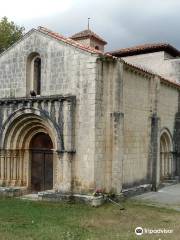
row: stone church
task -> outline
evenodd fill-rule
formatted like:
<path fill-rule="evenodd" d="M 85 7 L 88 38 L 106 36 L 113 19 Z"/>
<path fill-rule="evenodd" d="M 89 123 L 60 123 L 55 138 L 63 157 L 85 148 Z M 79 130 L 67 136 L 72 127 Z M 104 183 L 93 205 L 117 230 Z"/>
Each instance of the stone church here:
<path fill-rule="evenodd" d="M 44 27 L 40 27 L 30 31 L 21 39 L 0 55 L 0 186 L 24 187 L 33 192 L 48 190 L 54 190 L 67 193 L 90 193 L 98 189 L 118 194 L 129 189 L 148 186 L 155 191 L 164 181 L 178 179 L 180 174 L 180 100 L 179 96 L 180 86 L 180 51 L 168 44 L 150 44 L 104 53 L 104 47 L 107 42 L 90 30 L 86 30 L 67 38 Z"/>

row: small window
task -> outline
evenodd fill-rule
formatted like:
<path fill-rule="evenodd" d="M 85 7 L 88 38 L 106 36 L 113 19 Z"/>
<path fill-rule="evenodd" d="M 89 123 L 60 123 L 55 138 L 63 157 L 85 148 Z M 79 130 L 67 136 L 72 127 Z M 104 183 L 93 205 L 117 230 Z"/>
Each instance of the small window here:
<path fill-rule="evenodd" d="M 41 59 L 39 54 L 37 53 L 31 53 L 28 58 L 27 61 L 27 77 L 26 82 L 27 96 L 32 95 L 30 96 L 40 95 L 41 93 Z"/>
<path fill-rule="evenodd" d="M 33 64 L 34 65 L 33 68 L 33 87 L 34 89 L 33 90 L 38 94 L 36 95 L 40 95 L 41 83 L 41 61 L 40 57 L 38 57 L 34 59 Z"/>
<path fill-rule="evenodd" d="M 99 50 L 99 46 L 95 46 L 95 49 L 98 50 Z"/>

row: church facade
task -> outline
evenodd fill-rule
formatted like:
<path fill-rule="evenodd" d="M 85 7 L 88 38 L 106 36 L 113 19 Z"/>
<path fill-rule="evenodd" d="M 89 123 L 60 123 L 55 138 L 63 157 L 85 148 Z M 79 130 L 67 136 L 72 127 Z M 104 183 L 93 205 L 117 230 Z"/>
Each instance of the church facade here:
<path fill-rule="evenodd" d="M 146 46 L 142 49 L 117 51 L 109 53 L 103 53 L 106 42 L 101 38 L 89 30 L 75 35 L 69 39 L 42 27 L 30 31 L 20 40 L 0 55 L 0 186 L 23 186 L 32 191 L 41 191 L 53 189 L 60 192 L 83 193 L 90 193 L 98 189 L 119 194 L 124 190 L 146 184 L 156 190 L 165 179 L 178 179 L 180 174 L 179 156 L 180 148 L 180 117 L 178 72 L 178 63 L 179 51 L 171 46 Z M 170 57 L 168 61 L 172 63 L 168 69 L 165 64 L 167 64 L 166 56 Z M 150 64 L 156 61 L 160 65 Z"/>

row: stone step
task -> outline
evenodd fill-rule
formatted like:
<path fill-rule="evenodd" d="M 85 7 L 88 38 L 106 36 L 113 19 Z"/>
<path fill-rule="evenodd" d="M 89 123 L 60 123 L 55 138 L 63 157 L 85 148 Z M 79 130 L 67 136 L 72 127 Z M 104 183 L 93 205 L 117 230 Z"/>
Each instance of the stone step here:
<path fill-rule="evenodd" d="M 162 181 L 165 183 L 176 183 L 174 184 L 178 183 L 178 180 L 174 179 L 169 179 Z"/>
<path fill-rule="evenodd" d="M 21 196 L 25 194 L 27 194 L 28 191 L 26 187 L 0 187 L 0 197 L 16 197 Z"/>
<path fill-rule="evenodd" d="M 173 185 L 177 184 L 180 182 L 176 179 L 164 179 L 163 182 L 160 183 L 160 188 Z"/>
<path fill-rule="evenodd" d="M 37 193 L 31 193 L 33 194 L 29 194 L 21 196 L 20 199 L 24 200 L 37 201 L 39 200 L 38 195 Z"/>
<path fill-rule="evenodd" d="M 98 196 L 96 197 L 91 195 L 87 195 L 75 194 L 74 195 L 70 194 L 66 194 L 58 192 L 56 192 L 52 190 L 46 190 L 48 191 L 44 191 L 36 193 L 27 194 L 20 197 L 19 198 L 23 200 L 38 201 L 44 201 L 63 202 L 78 202 L 88 204 L 94 207 L 97 207 L 101 205 L 105 202 L 105 200 L 103 196 Z"/>

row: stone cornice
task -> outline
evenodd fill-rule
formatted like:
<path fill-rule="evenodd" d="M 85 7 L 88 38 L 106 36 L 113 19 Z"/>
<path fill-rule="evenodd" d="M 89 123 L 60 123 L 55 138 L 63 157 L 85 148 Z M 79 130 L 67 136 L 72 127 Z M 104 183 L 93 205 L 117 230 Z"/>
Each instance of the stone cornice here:
<path fill-rule="evenodd" d="M 49 96 L 43 96 L 29 97 L 25 97 L 9 98 L 0 98 L 0 105 L 4 104 L 8 104 L 30 102 L 44 102 L 48 101 L 52 102 L 55 101 L 59 101 L 61 102 L 66 101 L 75 103 L 76 99 L 76 96 L 70 95 L 63 96 L 61 95 L 51 95 Z"/>

